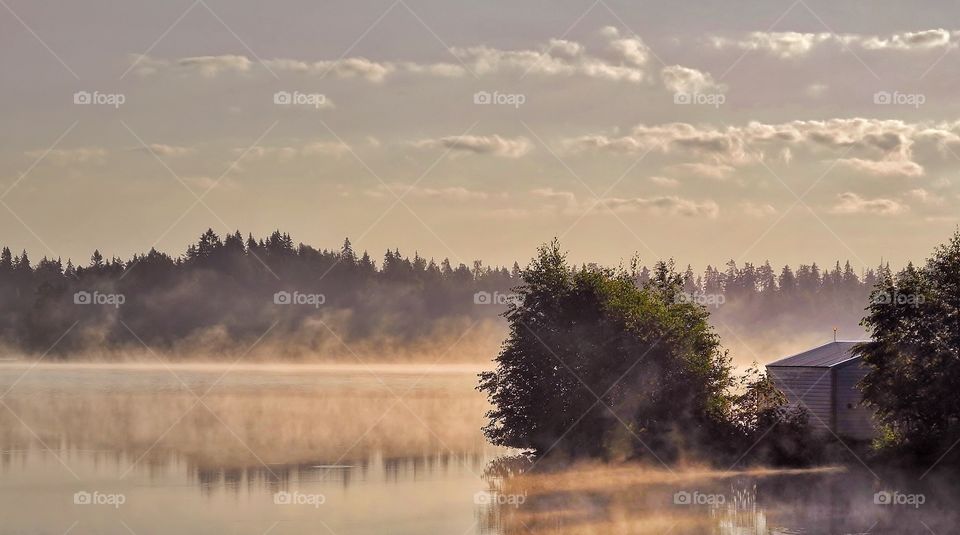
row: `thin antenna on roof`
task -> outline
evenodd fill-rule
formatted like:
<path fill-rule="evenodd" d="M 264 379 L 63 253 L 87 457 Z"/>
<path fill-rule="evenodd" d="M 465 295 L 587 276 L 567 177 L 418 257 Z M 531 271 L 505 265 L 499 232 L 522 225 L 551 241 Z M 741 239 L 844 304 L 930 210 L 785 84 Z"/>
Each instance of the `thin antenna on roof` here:
<path fill-rule="evenodd" d="M 833 341 L 836 342 L 837 342 L 837 330 L 839 330 L 835 327 L 833 330 Z"/>

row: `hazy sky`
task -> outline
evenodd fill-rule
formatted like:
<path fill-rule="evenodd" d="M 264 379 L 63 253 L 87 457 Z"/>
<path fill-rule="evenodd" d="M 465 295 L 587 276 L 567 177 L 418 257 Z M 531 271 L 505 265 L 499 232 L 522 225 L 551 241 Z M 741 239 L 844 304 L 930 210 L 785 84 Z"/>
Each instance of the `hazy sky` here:
<path fill-rule="evenodd" d="M 637 250 L 646 261 L 670 256 L 699 267 L 732 259 L 781 263 L 848 259 L 857 266 L 922 259 L 955 228 L 960 197 L 960 100 L 956 99 L 960 34 L 960 5 L 953 2 L 804 1 L 626 2 L 611 0 L 502 2 L 400 0 L 251 2 L 242 0 L 92 1 L 0 0 L 0 117 L 0 242 L 33 254 L 86 260 L 94 247 L 123 258 L 152 246 L 178 254 L 207 227 L 265 234 L 277 227 L 312 245 L 335 248 L 346 235 L 378 257 L 387 246 L 467 263 L 478 257 L 494 263 L 528 259 L 537 244 L 559 235 L 575 260 L 615 262 Z"/>

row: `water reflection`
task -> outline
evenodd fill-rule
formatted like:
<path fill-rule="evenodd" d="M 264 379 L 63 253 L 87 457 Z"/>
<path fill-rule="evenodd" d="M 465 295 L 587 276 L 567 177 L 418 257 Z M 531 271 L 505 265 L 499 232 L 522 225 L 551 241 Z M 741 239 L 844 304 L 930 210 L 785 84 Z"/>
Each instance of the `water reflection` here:
<path fill-rule="evenodd" d="M 462 371 L 427 375 L 404 369 L 377 374 L 298 369 L 246 370 L 220 377 L 222 370 L 168 370 L 40 367 L 23 376 L 23 370 L 0 366 L 0 393 L 12 387 L 0 407 L 0 534 L 13 533 L 303 533 L 366 534 L 473 533 L 498 534 L 533 533 L 570 534 L 645 533 L 743 535 L 803 533 L 953 533 L 957 524 L 958 487 L 945 471 L 936 470 L 920 482 L 918 474 L 872 472 L 854 463 L 851 468 L 804 471 L 757 470 L 731 473 L 703 468 L 579 465 L 560 469 L 545 464 L 530 471 L 531 461 L 487 444 L 480 433 L 486 402 L 474 389 L 474 374 Z M 122 506 L 75 504 L 76 493 L 124 497 Z M 909 503 L 909 497 L 923 496 L 923 504 Z"/>
<path fill-rule="evenodd" d="M 960 490 L 948 474 L 920 479 L 922 473 L 878 472 L 859 467 L 794 471 L 760 470 L 732 473 L 701 469 L 646 468 L 638 466 L 589 466 L 503 477 L 496 470 L 486 475 L 494 490 L 504 496 L 524 496 L 522 501 L 493 500 L 484 514 L 484 529 L 491 533 L 639 533 L 704 534 L 731 535 L 905 533 L 954 533 L 960 514 L 956 509 Z M 919 496 L 922 503 L 910 502 L 908 496 Z"/>
<path fill-rule="evenodd" d="M 423 374 L 421 370 L 381 370 L 376 377 L 357 371 L 302 370 L 244 371 L 220 378 L 222 370 L 177 370 L 177 377 L 162 369 L 52 368 L 35 369 L 18 380 L 24 371 L 0 368 L 0 392 L 14 385 L 0 412 L 0 533 L 130 533 L 201 533 L 314 533 L 328 529 L 334 533 L 396 533 L 475 533 L 475 493 L 485 487 L 481 475 L 485 465 L 505 451 L 488 445 L 478 431 L 487 403 L 473 389 L 475 374 L 466 372 Z M 74 504 L 75 493 L 123 496 L 123 505 L 115 508 Z M 279 494 L 313 497 L 314 501 L 283 503 Z"/>

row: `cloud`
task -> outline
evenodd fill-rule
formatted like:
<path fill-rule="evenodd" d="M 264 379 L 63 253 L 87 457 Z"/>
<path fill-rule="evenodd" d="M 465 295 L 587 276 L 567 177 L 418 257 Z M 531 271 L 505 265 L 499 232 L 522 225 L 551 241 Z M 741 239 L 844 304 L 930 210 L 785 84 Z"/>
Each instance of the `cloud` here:
<path fill-rule="evenodd" d="M 734 39 L 713 36 L 711 40 L 715 48 L 735 48 L 746 51 L 762 51 L 782 59 L 790 59 L 806 55 L 817 45 L 830 41 L 834 37 L 829 33 L 768 32 L 752 32 L 743 37 Z"/>
<path fill-rule="evenodd" d="M 636 197 L 630 198 L 608 198 L 600 200 L 591 200 L 579 201 L 574 193 L 567 191 L 558 191 L 551 188 L 532 189 L 530 193 L 534 196 L 551 201 L 557 201 L 562 212 L 571 215 L 581 215 L 592 208 L 592 213 L 617 212 L 643 212 L 678 216 L 716 218 L 719 213 L 719 206 L 713 200 L 695 201 L 675 196 Z M 610 210 L 598 210 L 597 206 L 602 205 L 606 206 Z"/>
<path fill-rule="evenodd" d="M 590 54 L 584 45 L 570 41 L 554 39 L 536 49 L 503 50 L 482 45 L 462 48 L 452 48 L 451 52 L 479 76 L 498 74 L 526 74 L 542 76 L 582 76 L 590 78 L 637 83 L 643 82 L 648 77 L 647 68 L 650 52 L 646 44 L 638 37 L 621 38 L 619 31 L 608 26 L 600 32 L 605 41 L 598 53 Z"/>
<path fill-rule="evenodd" d="M 37 159 L 43 158 L 43 161 L 48 162 L 54 165 L 65 166 L 76 164 L 102 164 L 106 161 L 107 149 L 96 147 L 85 147 L 83 148 L 65 149 L 41 150 L 27 151 L 25 154 L 28 158 Z"/>
<path fill-rule="evenodd" d="M 260 62 L 238 55 L 189 57 L 168 60 L 144 56 L 133 56 L 133 72 L 145 77 L 165 73 L 170 73 L 182 76 L 198 75 L 204 78 L 213 78 L 226 74 L 252 74 L 258 66 L 265 73 L 268 69 L 277 73 L 290 73 L 319 76 L 328 74 L 341 79 L 359 78 L 374 83 L 382 82 L 389 75 L 402 68 L 413 70 L 414 63 L 402 66 L 392 63 L 380 63 L 360 57 L 344 58 L 338 61 L 329 60 L 310 62 L 292 59 L 271 59 Z M 439 71 L 429 66 L 416 66 L 416 73 L 437 74 Z"/>
<path fill-rule="evenodd" d="M 549 200 L 560 201 L 564 206 L 565 210 L 572 212 L 580 212 L 580 205 L 574 193 L 567 191 L 558 191 L 551 188 L 540 188 L 529 191 L 533 196 Z"/>
<path fill-rule="evenodd" d="M 390 184 L 382 184 L 377 187 L 363 192 L 368 196 L 376 198 L 393 198 L 400 196 L 458 202 L 468 202 L 485 200 L 490 197 L 489 193 L 469 189 L 462 187 L 450 187 L 436 188 L 406 185 L 401 183 L 392 183 Z"/>
<path fill-rule="evenodd" d="M 599 32 L 601 43 L 592 49 L 581 43 L 562 39 L 551 39 L 537 47 L 507 50 L 483 45 L 450 48 L 449 53 L 455 56 L 458 61 L 448 61 L 449 55 L 436 62 L 396 61 L 379 61 L 361 57 L 349 57 L 338 60 L 324 59 L 313 61 L 285 58 L 268 59 L 261 61 L 238 55 L 200 56 L 166 59 L 131 55 L 132 70 L 142 76 L 170 73 L 211 78 L 226 74 L 252 74 L 258 67 L 263 71 L 334 77 L 344 79 L 356 78 L 379 84 L 392 76 L 404 74 L 457 79 L 471 73 L 477 76 L 524 75 L 555 77 L 578 76 L 620 82 L 641 83 L 649 78 L 649 62 L 652 52 L 642 39 L 636 36 L 622 36 L 619 30 L 608 26 Z M 698 77 L 706 79 L 710 76 L 688 68 L 688 72 L 675 71 L 673 77 Z M 677 66 L 670 69 L 685 69 Z"/>
<path fill-rule="evenodd" d="M 912 161 L 900 160 L 868 160 L 857 158 L 846 158 L 838 160 L 839 163 L 856 171 L 878 176 L 896 176 L 915 177 L 924 175 L 924 170 L 922 166 Z"/>
<path fill-rule="evenodd" d="M 351 150 L 349 145 L 339 142 L 317 141 L 294 146 L 257 146 L 250 148 L 236 148 L 232 151 L 234 155 L 239 156 L 244 155 L 245 159 L 257 160 L 274 159 L 283 162 L 292 160 L 299 157 L 324 156 L 340 156 Z"/>
<path fill-rule="evenodd" d="M 940 206 L 946 203 L 946 199 L 941 196 L 922 188 L 916 188 L 918 189 L 913 189 L 907 192 L 907 197 L 918 201 L 924 204 L 934 206 Z"/>
<path fill-rule="evenodd" d="M 223 72 L 236 72 L 245 73 L 249 71 L 253 62 L 245 56 L 231 55 L 222 55 L 220 56 L 207 56 L 183 58 L 177 61 L 179 67 L 189 70 L 197 70 L 202 75 L 206 77 L 213 77 Z"/>
<path fill-rule="evenodd" d="M 518 158 L 524 156 L 532 150 L 533 146 L 529 139 L 524 137 L 506 138 L 498 135 L 486 136 L 478 136 L 468 135 L 466 136 L 451 136 L 434 139 L 425 139 L 414 142 L 414 146 L 421 148 L 442 148 L 483 155 L 490 155 L 508 158 Z"/>
<path fill-rule="evenodd" d="M 727 87 L 722 84 L 717 84 L 710 73 L 705 73 L 696 69 L 685 67 L 679 65 L 667 66 L 661 70 L 661 79 L 665 87 L 670 91 L 677 93 L 697 93 L 701 94 L 710 93 L 722 93 L 726 91 Z"/>
<path fill-rule="evenodd" d="M 938 49 L 956 48 L 960 32 L 953 32 L 940 28 L 913 32 L 899 33 L 885 36 L 854 34 L 839 35 L 825 32 L 817 33 L 783 32 L 752 32 L 736 38 L 714 36 L 709 40 L 716 49 L 732 48 L 747 51 L 760 51 L 781 59 L 794 59 L 806 56 L 816 49 L 828 45 L 832 45 L 838 48 L 854 48 L 873 51 L 893 50 L 898 51 L 920 51 Z"/>
<path fill-rule="evenodd" d="M 948 47 L 953 48 L 957 45 L 955 38 L 958 36 L 958 32 L 950 32 L 941 28 L 914 32 L 897 33 L 885 38 L 875 36 L 861 39 L 858 43 L 866 49 L 875 50 L 891 49 L 896 50 L 920 50 L 942 48 Z"/>
<path fill-rule="evenodd" d="M 328 60 L 313 62 L 285 59 L 275 59 L 263 61 L 269 68 L 277 72 L 286 72 L 313 75 L 325 75 L 329 74 L 341 79 L 359 78 L 376 83 L 382 82 L 386 77 L 401 68 L 397 65 L 389 62 L 383 63 L 374 61 L 361 57 L 351 57 L 335 61 Z M 429 69 L 420 72 L 432 73 Z"/>
<path fill-rule="evenodd" d="M 602 202 L 615 211 L 645 211 L 690 217 L 697 217 L 716 218 L 719 213 L 719 207 L 717 203 L 711 200 L 699 202 L 686 199 L 675 196 L 658 196 L 648 198 L 638 197 L 622 199 L 617 198 L 606 199 Z"/>
<path fill-rule="evenodd" d="M 891 199 L 878 198 L 874 199 L 866 199 L 852 192 L 847 192 L 838 195 L 839 201 L 831 210 L 832 213 L 839 214 L 868 214 L 889 216 L 890 215 L 897 215 L 907 211 L 909 207 L 895 200 Z"/>
<path fill-rule="evenodd" d="M 561 146 L 567 153 L 610 152 L 635 156 L 650 152 L 669 154 L 692 161 L 671 168 L 717 178 L 727 177 L 736 167 L 768 161 L 780 161 L 788 165 L 794 160 L 808 161 L 830 157 L 844 157 L 843 164 L 860 171 L 880 175 L 919 176 L 925 174 L 925 163 L 938 161 L 947 162 L 953 152 L 960 150 L 960 122 L 926 122 L 910 123 L 898 120 L 855 118 L 841 118 L 818 121 L 795 121 L 771 124 L 757 122 L 719 127 L 707 124 L 669 123 L 652 125 L 642 124 L 635 126 L 627 135 L 591 134 L 562 139 Z"/>
<path fill-rule="evenodd" d="M 635 36 L 632 37 L 622 38 L 618 29 L 612 26 L 608 26 L 601 29 L 601 35 L 610 39 L 608 46 L 615 58 L 626 64 L 638 67 L 642 67 L 646 65 L 649 60 L 650 54 L 650 50 L 639 37 Z"/>
<path fill-rule="evenodd" d="M 167 145 L 165 144 L 150 144 L 145 147 L 140 147 L 133 150 L 147 153 L 151 152 L 162 157 L 181 157 L 191 155 L 196 153 L 195 149 L 191 147 Z"/>
<path fill-rule="evenodd" d="M 726 178 L 735 171 L 734 167 L 728 165 L 718 164 L 694 163 L 684 163 L 671 166 L 671 170 L 692 174 L 698 176 L 717 180 L 721 180 Z"/>
<path fill-rule="evenodd" d="M 806 95 L 812 98 L 818 98 L 824 95 L 829 88 L 827 85 L 820 83 L 814 83 L 806 87 L 805 91 Z"/>
<path fill-rule="evenodd" d="M 747 201 L 742 203 L 741 203 L 739 207 L 742 213 L 750 217 L 756 218 L 760 219 L 770 217 L 776 214 L 778 212 L 771 204 L 757 203 Z"/>
<path fill-rule="evenodd" d="M 672 188 L 679 186 L 680 182 L 678 180 L 671 178 L 659 176 L 652 176 L 648 178 L 653 183 L 663 187 L 667 187 Z"/>

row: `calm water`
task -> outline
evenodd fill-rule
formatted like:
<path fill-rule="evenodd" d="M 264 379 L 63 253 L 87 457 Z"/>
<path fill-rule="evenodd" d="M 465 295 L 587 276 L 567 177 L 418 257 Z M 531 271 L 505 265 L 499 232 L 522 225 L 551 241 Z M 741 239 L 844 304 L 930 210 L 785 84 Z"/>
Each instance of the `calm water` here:
<path fill-rule="evenodd" d="M 381 367 L 371 370 L 342 367 L 252 367 L 229 370 L 216 366 L 138 367 L 27 366 L 2 363 L 0 373 L 0 534 L 171 533 L 296 534 L 647 533 L 771 534 L 776 533 L 956 533 L 956 483 L 936 471 L 920 482 L 915 476 L 875 476 L 866 470 L 789 473 L 777 472 L 731 473 L 627 467 L 581 467 L 562 472 L 502 478 L 508 451 L 487 445 L 479 431 L 487 405 L 474 389 L 475 371 L 462 368 Z M 894 505 L 875 504 L 876 492 L 890 491 Z"/>

